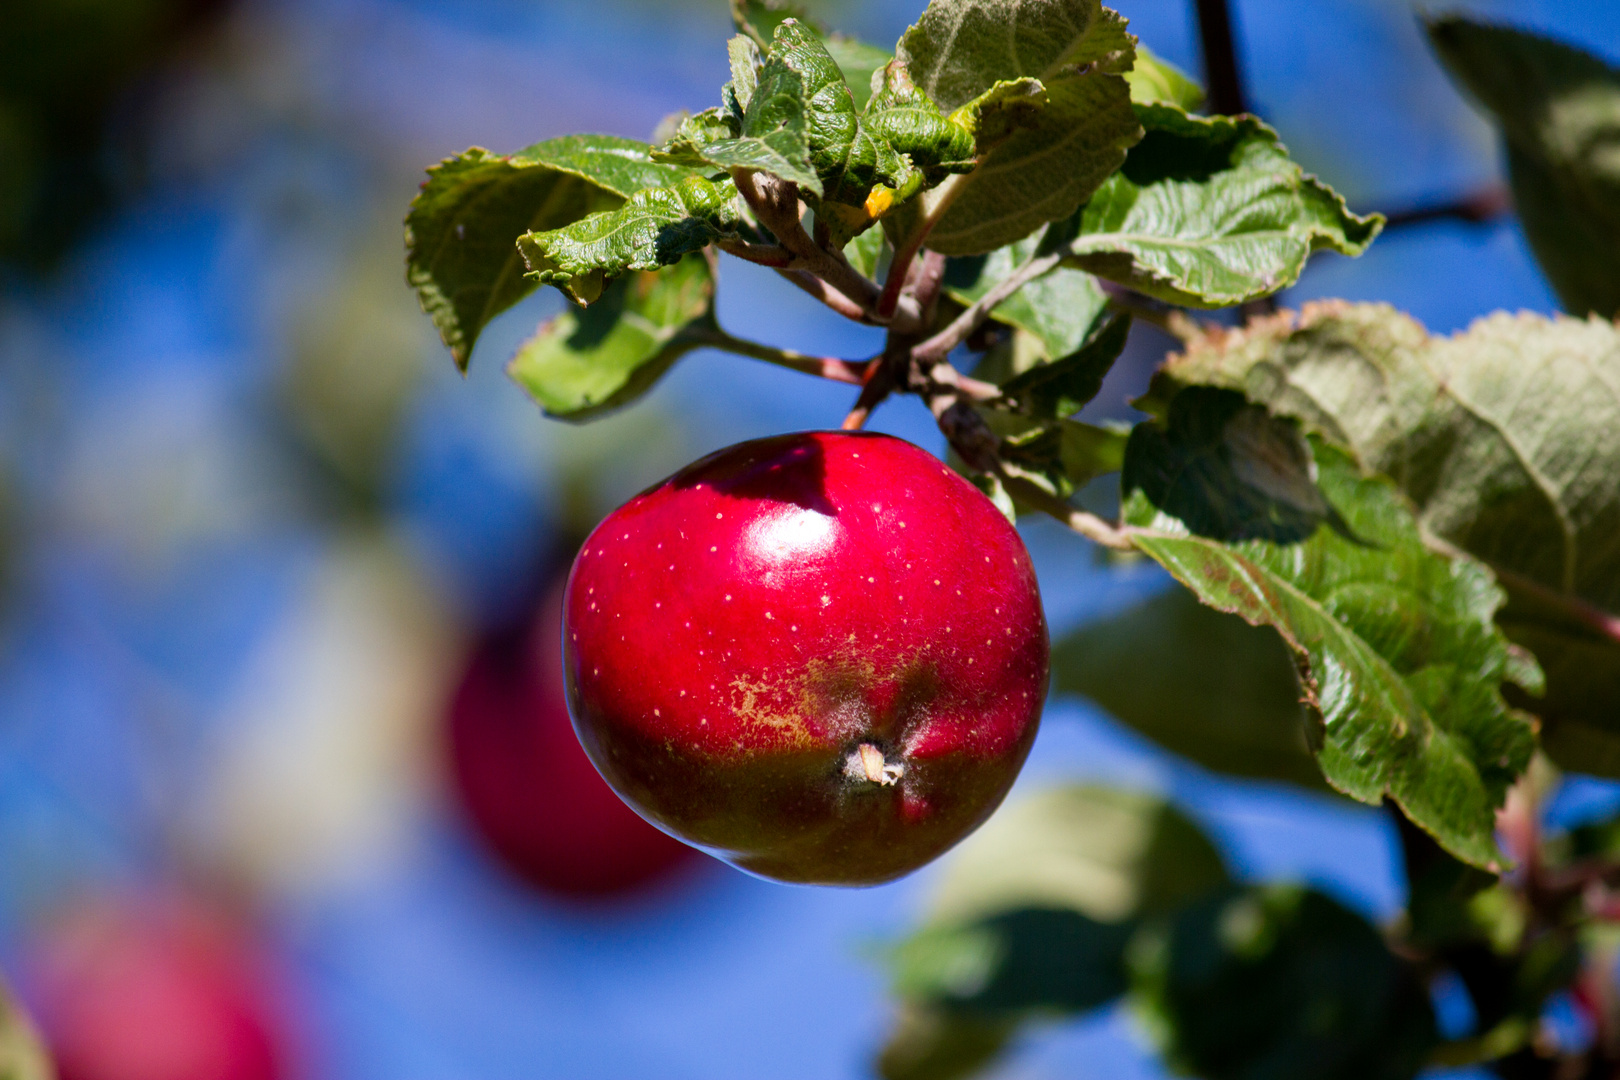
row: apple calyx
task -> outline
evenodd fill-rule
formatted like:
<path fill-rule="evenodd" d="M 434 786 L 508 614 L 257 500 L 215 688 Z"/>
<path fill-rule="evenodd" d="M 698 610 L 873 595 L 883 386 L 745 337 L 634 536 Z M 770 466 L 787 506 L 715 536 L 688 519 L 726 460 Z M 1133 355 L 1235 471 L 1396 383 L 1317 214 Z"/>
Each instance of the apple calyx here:
<path fill-rule="evenodd" d="M 848 755 L 842 773 L 847 777 L 863 780 L 886 786 L 895 785 L 905 773 L 905 765 L 899 761 L 889 762 L 881 749 L 869 742 L 863 742 Z"/>

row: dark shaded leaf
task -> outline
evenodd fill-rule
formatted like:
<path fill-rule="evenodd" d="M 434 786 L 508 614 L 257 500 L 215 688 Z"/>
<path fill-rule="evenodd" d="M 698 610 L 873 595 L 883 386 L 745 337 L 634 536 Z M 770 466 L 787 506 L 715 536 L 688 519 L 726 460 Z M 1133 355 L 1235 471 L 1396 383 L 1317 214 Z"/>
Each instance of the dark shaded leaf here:
<path fill-rule="evenodd" d="M 496 155 L 475 147 L 432 168 L 406 219 L 407 276 L 461 369 L 465 368 L 479 333 L 489 321 L 532 291 L 538 283 L 526 277 L 515 240 L 526 232 L 561 228 L 596 212 L 615 208 L 640 189 L 672 184 L 690 174 L 690 170 L 652 161 L 646 144 L 612 136 L 578 135 L 549 140 L 510 155 Z"/>
<path fill-rule="evenodd" d="M 1054 790 L 1007 806 L 950 857 L 929 924 L 892 952 L 896 991 L 906 1004 L 900 1023 L 879 1063 L 884 1076 L 965 1077 L 989 1062 L 1014 1035 L 1020 1022 L 1055 1012 L 1079 1013 L 1115 1001 L 1127 988 L 1126 949 L 1141 919 L 1165 916 L 1226 886 L 1228 879 L 1217 850 L 1196 825 L 1159 798 L 1103 788 L 1078 786 Z"/>
<path fill-rule="evenodd" d="M 1450 72 L 1490 113 L 1504 133 L 1514 200 L 1532 248 L 1567 309 L 1581 315 L 1620 316 L 1620 71 L 1592 54 L 1552 40 L 1507 27 L 1484 24 L 1449 15 L 1429 22 L 1430 39 Z"/>
<path fill-rule="evenodd" d="M 1002 393 L 1016 398 L 1029 415 L 1051 418 L 1069 417 L 1078 412 L 1097 395 L 1107 374 L 1124 349 L 1131 325 L 1130 316 L 1116 316 L 1106 322 L 1076 351 L 1049 364 L 1041 365 L 1014 376 L 1001 384 Z"/>
<path fill-rule="evenodd" d="M 1310 788 L 1326 787 L 1308 746 L 1306 716 L 1294 663 L 1285 645 L 1275 633 L 1199 603 L 1186 589 L 1175 587 L 1118 615 L 1088 624 L 1053 645 L 1054 691 L 1084 694 L 1122 722 L 1161 745 L 1208 768 L 1231 775 L 1288 781 Z"/>
<path fill-rule="evenodd" d="M 1349 456 L 1323 442 L 1312 444 L 1321 490 L 1361 543 L 1320 528 L 1304 543 L 1276 544 L 1261 540 L 1226 543 L 1194 535 L 1137 491 L 1125 505 L 1134 544 L 1172 572 L 1206 604 L 1277 629 L 1296 657 L 1306 704 L 1313 712 L 1313 742 L 1323 774 L 1333 787 L 1364 802 L 1378 803 L 1386 793 L 1452 854 L 1474 865 L 1488 868 L 1501 862 L 1494 840 L 1494 813 L 1509 786 L 1528 764 L 1535 740 L 1529 720 L 1505 707 L 1498 689 L 1503 680 L 1533 677 L 1491 621 L 1504 598 L 1486 569 L 1470 560 L 1439 557 L 1423 546 L 1412 512 L 1388 479 L 1362 476 Z"/>
<path fill-rule="evenodd" d="M 1210 1080 L 1404 1080 L 1417 1074 L 1437 1037 L 1426 990 L 1414 971 L 1390 952 L 1376 929 L 1358 915 L 1315 890 L 1276 886 L 1235 890 L 1197 905 L 1177 918 L 1164 940 L 1136 951 L 1136 996 L 1163 1051 L 1177 1069 Z"/>
<path fill-rule="evenodd" d="M 1152 504 L 1181 521 L 1191 533 L 1225 541 L 1264 539 L 1287 544 L 1308 539 L 1324 521 L 1344 525 L 1316 485 L 1311 452 L 1294 421 L 1275 417 L 1234 391 L 1207 387 L 1188 387 L 1170 401 L 1165 427 L 1146 422 L 1133 429 L 1125 458 L 1121 489 L 1127 494 L 1140 488 Z"/>

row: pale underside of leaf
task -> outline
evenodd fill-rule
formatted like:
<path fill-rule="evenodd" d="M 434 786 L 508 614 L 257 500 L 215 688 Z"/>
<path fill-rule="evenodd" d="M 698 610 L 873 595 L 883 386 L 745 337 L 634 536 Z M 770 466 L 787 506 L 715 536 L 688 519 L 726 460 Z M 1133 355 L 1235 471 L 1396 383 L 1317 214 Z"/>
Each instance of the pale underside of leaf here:
<path fill-rule="evenodd" d="M 1512 602 L 1497 618 L 1513 638 L 1536 653 L 1547 673 L 1547 697 L 1528 705 L 1547 720 L 1547 747 L 1572 768 L 1620 774 L 1620 640 L 1599 630 L 1620 608 L 1620 438 L 1620 331 L 1605 321 L 1494 314 L 1453 338 L 1431 338 L 1420 324 L 1384 305 L 1321 304 L 1253 324 L 1243 331 L 1197 339 L 1164 369 L 1166 383 L 1229 386 L 1353 450 L 1364 463 L 1393 477 L 1417 506 L 1423 528 L 1484 560 L 1501 572 Z M 1572 612 L 1560 597 L 1587 606 Z"/>

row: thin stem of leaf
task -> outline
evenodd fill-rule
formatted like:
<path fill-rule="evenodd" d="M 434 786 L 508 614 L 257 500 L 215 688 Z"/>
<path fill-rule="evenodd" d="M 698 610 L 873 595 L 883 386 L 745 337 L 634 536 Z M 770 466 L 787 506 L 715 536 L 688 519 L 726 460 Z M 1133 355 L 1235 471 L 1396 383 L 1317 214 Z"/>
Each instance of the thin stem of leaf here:
<path fill-rule="evenodd" d="M 740 169 L 733 174 L 739 191 L 760 222 L 776 236 L 782 247 L 794 256 L 790 269 L 805 271 L 822 279 L 847 298 L 860 310 L 866 321 L 874 321 L 873 316 L 881 290 L 878 285 L 854 269 L 840 253 L 834 254 L 817 244 L 804 229 L 797 186 L 769 175 Z"/>
<path fill-rule="evenodd" d="M 853 385 L 862 385 L 868 362 L 816 356 L 766 345 L 736 337 L 717 327 L 687 333 L 686 339 L 700 345 L 719 349 L 806 374 Z"/>
<path fill-rule="evenodd" d="M 1002 400 L 1002 391 L 993 384 L 964 375 L 947 362 L 941 361 L 928 370 L 927 379 L 936 386 L 948 388 L 958 396 L 980 403 L 996 402 Z"/>
<path fill-rule="evenodd" d="M 862 390 L 854 406 L 840 425 L 842 430 L 861 430 L 875 407 L 888 395 L 891 381 L 888 376 L 889 365 L 886 354 L 873 359 L 867 366 L 862 379 Z"/>
<path fill-rule="evenodd" d="M 919 362 L 930 364 L 943 359 L 982 324 L 996 306 L 1028 282 L 1056 268 L 1062 260 L 1062 252 L 1057 252 L 1044 256 L 1033 258 L 996 285 L 945 328 L 916 347 L 913 354 Z"/>
<path fill-rule="evenodd" d="M 1075 532 L 1100 545 L 1117 550 L 1134 550 L 1129 526 L 1116 526 L 1095 515 L 1072 506 L 1066 501 L 1031 482 L 1018 477 L 1002 475 L 1002 484 L 1014 499 L 1051 516 Z"/>
<path fill-rule="evenodd" d="M 1184 343 L 1203 332 L 1205 325 L 1182 309 L 1157 301 L 1112 282 L 1097 279 L 1108 299 L 1109 307 L 1114 311 L 1129 314 L 1135 319 L 1152 325 Z"/>
<path fill-rule="evenodd" d="M 793 268 L 778 268 L 779 274 L 839 314 L 854 321 L 869 325 L 877 325 L 874 319 L 855 302 L 820 278 L 806 270 Z"/>

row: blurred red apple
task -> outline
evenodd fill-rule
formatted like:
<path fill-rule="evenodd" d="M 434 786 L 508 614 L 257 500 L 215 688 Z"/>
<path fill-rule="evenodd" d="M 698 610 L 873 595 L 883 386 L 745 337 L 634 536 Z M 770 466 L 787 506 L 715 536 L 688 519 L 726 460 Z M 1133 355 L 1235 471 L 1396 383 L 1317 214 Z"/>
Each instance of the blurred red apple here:
<path fill-rule="evenodd" d="M 251 946 L 233 925 L 190 904 L 141 900 L 99 904 L 77 910 L 49 929 L 35 951 L 33 970 L 40 1025 L 56 1062 L 59 1080 L 274 1080 L 285 1075 L 264 974 Z"/>
<path fill-rule="evenodd" d="M 560 581 L 545 599 L 532 625 L 488 635 L 476 648 L 452 702 L 449 719 L 449 741 L 456 789 L 480 834 L 509 867 L 532 884 L 552 892 L 584 897 L 630 890 L 661 877 L 697 854 L 638 817 L 610 790 L 582 750 L 570 724 L 562 674 L 560 632 L 562 589 Z"/>
<path fill-rule="evenodd" d="M 597 529 L 576 558 L 566 597 L 565 665 L 575 725 L 587 752 L 617 791 L 651 821 L 755 874 L 793 882 L 857 885 L 893 880 L 936 857 L 984 821 L 1007 794 L 1035 737 L 1048 677 L 1048 638 L 1033 568 L 1018 534 L 988 499 L 926 452 L 897 439 L 872 433 L 797 434 L 743 443 L 702 459 L 614 512 Z"/>

